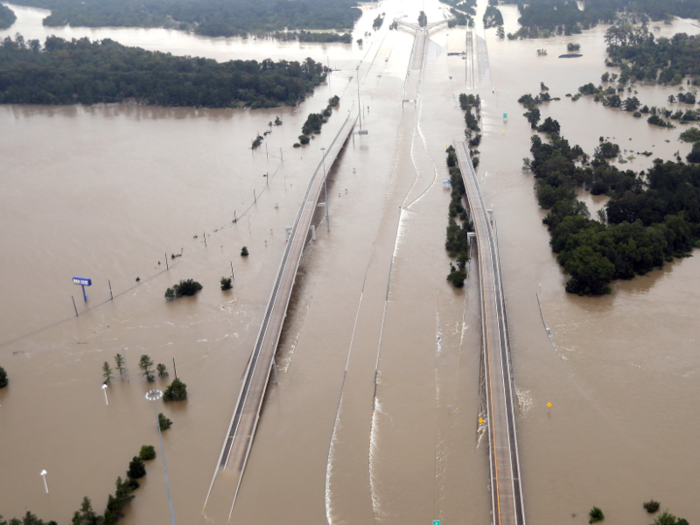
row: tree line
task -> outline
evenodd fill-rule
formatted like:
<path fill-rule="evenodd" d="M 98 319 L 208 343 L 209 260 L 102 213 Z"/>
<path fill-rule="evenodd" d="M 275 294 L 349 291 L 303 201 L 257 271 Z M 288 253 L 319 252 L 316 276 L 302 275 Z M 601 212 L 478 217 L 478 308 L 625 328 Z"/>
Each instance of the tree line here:
<path fill-rule="evenodd" d="M 691 76 L 700 78 L 700 37 L 677 32 L 672 38 L 655 38 L 645 25 L 636 28 L 630 24 L 612 26 L 606 32 L 605 38 L 609 58 L 606 62 L 607 67 L 621 67 L 620 82 L 636 81 L 656 82 L 666 85 L 677 85 L 682 83 L 684 77 Z"/>
<path fill-rule="evenodd" d="M 549 212 L 543 221 L 550 232 L 550 245 L 565 273 L 570 276 L 566 286 L 567 292 L 585 295 L 598 295 L 610 292 L 609 283 L 616 279 L 629 279 L 661 267 L 675 257 L 688 256 L 700 238 L 700 166 L 656 160 L 647 172 L 622 171 L 607 161 L 619 155 L 619 146 L 608 142 L 601 142 L 591 159 L 578 145 L 572 147 L 559 133 L 559 124 L 553 121 L 557 125 L 548 133 L 549 141 L 544 141 L 538 134 L 531 138 L 531 159 L 524 159 L 526 167 L 533 170 L 538 203 Z M 586 205 L 575 197 L 577 187 L 583 187 L 595 194 L 606 194 L 611 198 L 596 220 L 591 219 Z"/>
<path fill-rule="evenodd" d="M 124 508 L 135 498 L 134 491 L 140 487 L 138 480 L 146 475 L 145 461 L 154 459 L 156 454 L 153 446 L 142 446 L 139 456 L 134 456 L 130 463 L 125 480 L 118 476 L 116 483 L 116 492 L 108 496 L 108 501 L 103 515 L 99 515 L 94 511 L 91 500 L 86 495 L 83 499 L 79 510 L 75 512 L 71 521 L 71 525 L 116 525 L 124 515 Z M 0 514 L 0 525 L 59 525 L 54 521 L 44 521 L 28 510 L 22 518 L 13 518 L 6 522 Z"/>
<path fill-rule="evenodd" d="M 6 38 L 0 46 L 0 103 L 33 104 L 77 104 L 114 103 L 133 101 L 140 104 L 175 107 L 186 106 L 220 108 L 225 107 L 274 107 L 281 104 L 296 105 L 326 78 L 326 67 L 309 58 L 304 62 L 239 60 L 219 63 L 211 59 L 174 56 L 168 53 L 154 52 L 122 45 L 109 39 L 94 41 L 84 38 L 69 41 L 53 36 L 47 38 L 43 47 L 38 40 L 25 41 L 20 34 L 14 39 Z"/>
<path fill-rule="evenodd" d="M 599 23 L 611 24 L 621 19 L 643 22 L 669 20 L 676 16 L 697 19 L 700 15 L 700 0 L 586 0 L 584 9 L 580 8 L 577 0 L 531 0 L 526 4 L 518 0 L 518 8 L 521 15 L 518 21 L 524 27 L 515 35 L 525 38 L 535 38 L 539 36 L 548 36 L 554 33 L 575 34 L 595 26 Z"/>
<path fill-rule="evenodd" d="M 166 27 L 192 31 L 200 35 L 216 37 L 242 36 L 251 33 L 272 33 L 276 31 L 306 29 L 350 29 L 361 15 L 356 0 L 257 0 L 253 2 L 246 0 L 171 0 L 164 2 L 157 0 L 17 0 L 17 4 L 48 9 L 53 12 L 42 22 L 47 26 L 128 27 Z"/>

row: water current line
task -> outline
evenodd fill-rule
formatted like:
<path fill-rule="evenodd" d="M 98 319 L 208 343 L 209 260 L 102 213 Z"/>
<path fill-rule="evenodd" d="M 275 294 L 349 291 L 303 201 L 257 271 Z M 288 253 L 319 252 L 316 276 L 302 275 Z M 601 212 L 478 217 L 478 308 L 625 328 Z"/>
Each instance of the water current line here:
<path fill-rule="evenodd" d="M 335 455 L 335 446 L 337 442 L 337 434 L 340 427 L 340 416 L 344 395 L 344 390 L 354 343 L 359 316 L 362 306 L 364 295 L 364 291 L 375 248 L 374 243 L 367 263 L 356 314 L 345 366 L 336 412 L 332 434 L 329 444 L 327 459 L 325 482 L 325 502 L 326 518 L 329 525 L 333 525 L 332 504 L 331 477 L 333 469 L 333 462 Z M 375 55 L 369 67 L 362 82 L 364 84 L 383 44 L 385 38 L 388 31 L 385 34 L 377 48 Z M 400 132 L 396 142 L 397 146 L 400 142 L 402 132 Z M 388 192 L 385 198 L 385 204 L 388 197 Z M 370 450 L 372 445 L 370 439 Z M 393 45 L 390 52 L 390 55 L 393 49 Z M 358 76 L 361 73 L 357 71 Z"/>

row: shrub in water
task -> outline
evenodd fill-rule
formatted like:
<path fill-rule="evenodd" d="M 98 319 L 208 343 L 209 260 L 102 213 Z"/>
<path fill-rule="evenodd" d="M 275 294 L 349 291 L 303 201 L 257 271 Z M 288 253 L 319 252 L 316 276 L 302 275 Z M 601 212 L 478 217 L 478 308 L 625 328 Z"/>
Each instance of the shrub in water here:
<path fill-rule="evenodd" d="M 660 503 L 652 499 L 644 503 L 643 506 L 648 513 L 652 514 L 658 511 L 660 506 Z"/>
<path fill-rule="evenodd" d="M 602 510 L 597 507 L 593 507 L 590 511 L 589 514 L 590 518 L 589 520 L 589 524 L 590 524 L 604 520 L 604 515 L 602 511 Z"/>
<path fill-rule="evenodd" d="M 172 421 L 161 413 L 159 413 L 158 416 L 158 420 L 160 428 L 161 431 L 166 430 L 172 426 Z"/>
<path fill-rule="evenodd" d="M 141 447 L 141 448 L 139 456 L 143 461 L 151 460 L 156 458 L 156 453 L 154 447 L 155 446 L 147 446 L 145 445 Z"/>
<path fill-rule="evenodd" d="M 163 397 L 164 401 L 176 401 L 183 400 L 187 399 L 187 389 L 186 384 L 177 378 L 165 389 Z"/>
<path fill-rule="evenodd" d="M 135 455 L 129 465 L 129 468 L 127 474 L 130 479 L 138 479 L 146 475 L 145 465 L 142 459 Z"/>
<path fill-rule="evenodd" d="M 232 278 L 224 277 L 222 277 L 220 282 L 221 286 L 221 290 L 224 291 L 228 290 L 232 288 Z"/>
<path fill-rule="evenodd" d="M 0 367 L 0 388 L 2 388 L 6 387 L 9 381 L 5 369 L 2 367 Z"/>

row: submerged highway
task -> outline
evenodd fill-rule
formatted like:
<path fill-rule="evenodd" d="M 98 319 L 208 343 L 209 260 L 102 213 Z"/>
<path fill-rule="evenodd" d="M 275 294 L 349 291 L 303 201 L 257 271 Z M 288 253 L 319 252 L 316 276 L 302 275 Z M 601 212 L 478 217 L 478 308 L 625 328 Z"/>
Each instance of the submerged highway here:
<path fill-rule="evenodd" d="M 467 147 L 463 141 L 456 143 L 456 151 L 467 194 L 476 236 L 480 285 L 484 362 L 486 377 L 487 420 L 490 451 L 490 469 L 493 519 L 494 525 L 525 525 L 525 518 L 515 421 L 515 413 L 513 397 L 512 369 L 505 301 L 503 291 L 498 244 L 489 211 L 485 205 Z"/>

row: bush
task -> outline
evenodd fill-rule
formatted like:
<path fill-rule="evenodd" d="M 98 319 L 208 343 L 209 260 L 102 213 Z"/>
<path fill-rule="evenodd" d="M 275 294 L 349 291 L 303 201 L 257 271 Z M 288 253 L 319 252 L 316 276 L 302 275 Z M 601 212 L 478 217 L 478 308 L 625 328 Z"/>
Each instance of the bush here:
<path fill-rule="evenodd" d="M 130 462 L 127 474 L 130 479 L 137 479 L 141 478 L 146 475 L 145 465 L 142 459 L 138 456 L 134 456 L 131 462 Z"/>
<path fill-rule="evenodd" d="M 649 513 L 652 514 L 658 511 L 660 506 L 660 503 L 652 499 L 643 504 L 644 509 Z"/>
<path fill-rule="evenodd" d="M 245 257 L 249 255 L 249 252 L 246 246 L 244 246 L 241 251 L 241 256 Z"/>
<path fill-rule="evenodd" d="M 9 381 L 5 369 L 2 367 L 0 367 L 0 388 L 3 388 L 7 386 Z"/>
<path fill-rule="evenodd" d="M 700 141 L 694 143 L 691 151 L 687 156 L 686 158 L 687 162 L 692 163 L 700 163 Z"/>
<path fill-rule="evenodd" d="M 171 288 L 168 288 L 165 293 L 166 300 L 172 300 L 184 296 L 193 296 L 203 288 L 201 284 L 191 278 L 186 280 L 182 280 Z"/>
<path fill-rule="evenodd" d="M 309 144 L 310 140 L 310 139 L 308 136 L 304 135 L 300 135 L 299 138 L 299 142 L 302 146 L 303 145 Z"/>
<path fill-rule="evenodd" d="M 604 515 L 602 511 L 602 510 L 595 506 L 590 510 L 589 514 L 590 518 L 589 520 L 589 524 L 590 524 L 604 520 Z"/>
<path fill-rule="evenodd" d="M 178 401 L 187 399 L 187 388 L 186 384 L 177 378 L 165 389 L 163 397 L 164 401 Z"/>
<path fill-rule="evenodd" d="M 166 430 L 172 426 L 172 421 L 163 414 L 159 412 L 158 416 L 158 420 L 159 426 L 161 431 Z"/>
<path fill-rule="evenodd" d="M 139 456 L 141 460 L 145 461 L 152 460 L 156 458 L 156 453 L 154 447 L 149 445 L 147 446 L 145 445 L 141 447 Z"/>
<path fill-rule="evenodd" d="M 220 283 L 222 292 L 228 290 L 232 288 L 232 278 L 224 277 L 222 277 Z"/>

